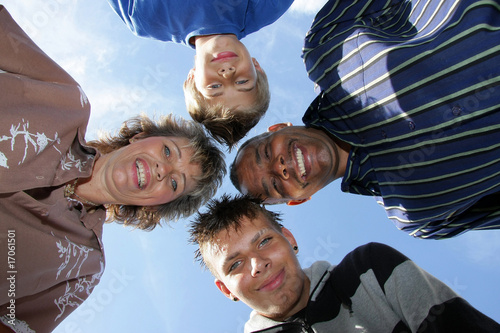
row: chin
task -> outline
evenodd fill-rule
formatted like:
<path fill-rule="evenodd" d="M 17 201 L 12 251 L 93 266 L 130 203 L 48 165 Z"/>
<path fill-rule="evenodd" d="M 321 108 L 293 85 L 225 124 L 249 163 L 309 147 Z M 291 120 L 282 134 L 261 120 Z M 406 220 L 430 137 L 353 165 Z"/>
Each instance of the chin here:
<path fill-rule="evenodd" d="M 282 321 L 291 316 L 289 314 L 290 310 L 290 307 L 278 307 L 276 308 L 268 309 L 267 313 L 263 315 L 269 318 L 273 319 L 277 321 Z"/>

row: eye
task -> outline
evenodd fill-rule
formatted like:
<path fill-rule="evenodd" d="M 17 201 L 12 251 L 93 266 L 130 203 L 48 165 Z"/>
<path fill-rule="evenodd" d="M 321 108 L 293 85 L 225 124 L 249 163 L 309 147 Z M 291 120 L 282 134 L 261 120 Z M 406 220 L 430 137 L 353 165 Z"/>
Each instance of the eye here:
<path fill-rule="evenodd" d="M 259 248 L 264 246 L 273 238 L 271 237 L 266 237 L 268 238 L 264 238 L 259 244 Z"/>
<path fill-rule="evenodd" d="M 266 144 L 264 152 L 265 154 L 266 159 L 269 159 L 268 147 Z"/>
<path fill-rule="evenodd" d="M 232 272 L 233 271 L 240 266 L 241 262 L 242 261 L 237 261 L 233 263 L 229 268 L 229 272 Z"/>
<path fill-rule="evenodd" d="M 248 80 L 241 80 L 234 82 L 238 85 L 242 85 L 248 82 L 250 80 L 246 79 Z"/>
<path fill-rule="evenodd" d="M 176 180 L 172 179 L 171 181 L 173 190 L 176 191 L 177 189 L 177 184 Z"/>
<path fill-rule="evenodd" d="M 280 195 L 279 188 L 278 190 L 277 182 L 275 178 L 272 178 L 271 181 L 273 187 L 277 193 L 279 195 Z"/>
<path fill-rule="evenodd" d="M 169 157 L 171 153 L 169 148 L 168 146 L 164 146 L 164 153 L 166 157 Z"/>
<path fill-rule="evenodd" d="M 223 85 L 221 84 L 211 84 L 213 85 L 209 85 L 208 88 L 209 89 L 216 89 L 221 87 Z"/>

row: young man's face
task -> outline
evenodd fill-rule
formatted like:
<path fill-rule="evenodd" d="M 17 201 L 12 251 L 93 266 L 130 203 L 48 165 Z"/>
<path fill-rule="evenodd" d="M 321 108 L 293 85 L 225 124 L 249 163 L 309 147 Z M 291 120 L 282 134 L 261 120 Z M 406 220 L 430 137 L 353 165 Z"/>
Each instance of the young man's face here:
<path fill-rule="evenodd" d="M 256 94 L 257 71 L 262 71 L 257 61 L 251 57 L 246 47 L 233 35 L 212 35 L 204 38 L 202 43 L 197 38 L 196 47 L 195 67 L 191 73 L 194 77 L 196 87 L 201 93 L 213 105 L 219 103 L 223 104 L 230 109 L 235 110 L 247 108 L 255 102 Z"/>
<path fill-rule="evenodd" d="M 203 255 L 217 277 L 216 285 L 227 297 L 239 299 L 262 315 L 279 320 L 283 319 L 297 312 L 306 306 L 309 293 L 309 282 L 301 268 L 292 246 L 296 244 L 295 240 L 289 231 L 283 227 L 283 234 L 272 227 L 261 212 L 256 219 L 252 220 L 244 217 L 241 222 L 241 227 L 237 232 L 232 229 L 228 232 L 222 230 L 218 235 L 216 244 L 211 244 L 203 251 Z"/>
<path fill-rule="evenodd" d="M 320 130 L 296 126 L 289 126 L 259 136 L 248 144 L 241 148 L 234 162 L 239 181 L 241 192 L 262 199 L 271 204 L 293 201 L 307 200 L 316 192 L 338 177 L 339 163 L 340 158 L 338 148 L 330 137 Z"/>

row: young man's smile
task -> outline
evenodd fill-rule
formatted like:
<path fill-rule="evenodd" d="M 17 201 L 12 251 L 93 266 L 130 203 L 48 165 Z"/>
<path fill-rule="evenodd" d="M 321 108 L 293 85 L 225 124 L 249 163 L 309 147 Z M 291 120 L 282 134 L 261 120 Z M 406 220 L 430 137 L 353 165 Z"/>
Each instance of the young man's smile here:
<path fill-rule="evenodd" d="M 285 272 L 284 268 L 272 275 L 262 283 L 262 285 L 256 290 L 266 292 L 271 292 L 277 289 L 283 284 L 285 277 Z"/>
<path fill-rule="evenodd" d="M 235 53 L 230 51 L 224 51 L 219 53 L 210 61 L 213 62 L 217 62 L 228 61 L 234 58 L 236 58 L 239 56 Z"/>

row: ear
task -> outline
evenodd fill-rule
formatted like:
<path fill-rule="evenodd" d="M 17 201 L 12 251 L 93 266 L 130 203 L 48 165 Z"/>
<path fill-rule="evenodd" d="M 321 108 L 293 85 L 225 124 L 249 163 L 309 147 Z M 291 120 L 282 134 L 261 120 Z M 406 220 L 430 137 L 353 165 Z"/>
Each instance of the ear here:
<path fill-rule="evenodd" d="M 282 227 L 282 232 L 284 236 L 288 241 L 292 247 L 297 246 L 297 243 L 293 235 L 290 230 L 285 227 Z"/>
<path fill-rule="evenodd" d="M 214 279 L 216 280 L 214 281 L 218 289 L 228 298 L 232 300 L 234 299 L 234 296 L 232 294 L 222 281 L 218 279 Z"/>
<path fill-rule="evenodd" d="M 292 206 L 299 205 L 307 201 L 311 200 L 311 197 L 307 197 L 309 198 L 295 200 L 291 200 L 287 202 L 288 207 L 289 206 Z"/>
<path fill-rule="evenodd" d="M 288 122 L 286 123 L 280 123 L 272 125 L 268 127 L 268 132 L 275 132 L 280 130 L 286 127 L 293 126 L 292 123 Z"/>
<path fill-rule="evenodd" d="M 265 71 L 261 68 L 261 67 L 257 60 L 254 58 L 252 58 L 252 61 L 256 70 L 262 73 Z"/>
<path fill-rule="evenodd" d="M 158 211 L 159 207 L 156 205 L 152 206 L 144 206 L 143 205 L 142 210 L 148 212 L 153 212 L 153 213 Z"/>
<path fill-rule="evenodd" d="M 188 71 L 187 81 L 194 80 L 195 74 L 195 69 L 193 66 L 192 70 L 191 68 L 189 72 Z"/>
<path fill-rule="evenodd" d="M 129 139 L 129 143 L 133 143 L 138 140 L 142 139 L 144 135 L 144 132 L 140 132 L 142 133 L 139 133 L 135 135 L 131 138 Z"/>

